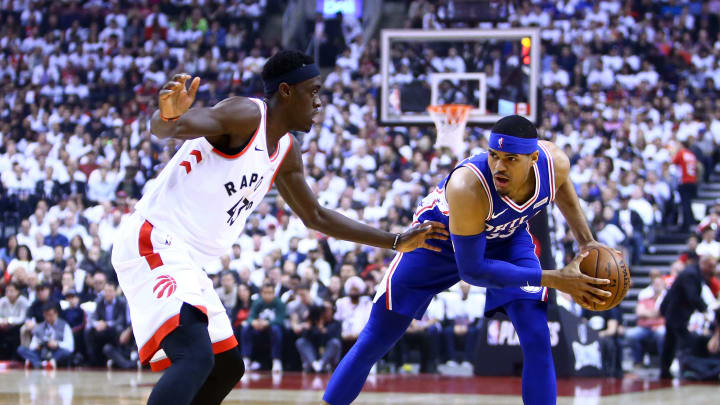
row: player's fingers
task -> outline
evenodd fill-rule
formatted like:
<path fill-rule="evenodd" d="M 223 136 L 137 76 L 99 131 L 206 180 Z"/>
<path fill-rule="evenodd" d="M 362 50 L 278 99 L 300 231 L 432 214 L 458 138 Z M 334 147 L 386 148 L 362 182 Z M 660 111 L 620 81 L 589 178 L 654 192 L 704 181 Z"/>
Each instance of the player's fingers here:
<path fill-rule="evenodd" d="M 441 252 L 441 250 L 440 248 L 429 244 L 425 242 L 423 242 L 420 247 L 423 248 L 433 251 L 437 252 Z"/>
<path fill-rule="evenodd" d="M 587 298 L 583 295 L 578 295 L 580 296 L 574 296 L 574 299 L 580 304 L 585 307 L 590 307 L 590 304 Z"/>
<path fill-rule="evenodd" d="M 175 81 L 170 81 L 165 84 L 162 89 L 165 90 L 173 90 L 177 89 L 180 84 L 179 82 Z"/>
<path fill-rule="evenodd" d="M 449 233 L 443 223 L 435 221 L 427 221 L 423 223 L 425 224 L 429 224 L 432 226 L 433 232 L 441 233 L 444 234 L 449 235 Z"/>
<path fill-rule="evenodd" d="M 610 280 L 608 279 L 603 279 L 591 277 L 583 274 L 582 277 L 583 281 L 584 281 L 589 284 L 602 285 L 606 285 L 610 284 Z"/>
<path fill-rule="evenodd" d="M 589 292 L 594 295 L 600 297 L 611 297 L 612 293 L 608 291 L 594 287 L 588 287 L 588 292 Z"/>
<path fill-rule="evenodd" d="M 575 261 L 579 264 L 589 253 L 589 251 L 584 251 L 582 252 L 581 252 L 572 260 Z"/>
<path fill-rule="evenodd" d="M 199 77 L 195 77 L 192 81 L 190 86 L 189 95 L 190 97 L 194 99 L 197 93 L 199 86 L 200 82 L 200 78 Z"/>
<path fill-rule="evenodd" d="M 159 93 L 159 95 L 161 99 L 165 99 L 169 98 L 172 94 L 174 92 L 171 90 L 167 90 L 167 89 L 165 90 L 161 90 Z"/>
<path fill-rule="evenodd" d="M 179 73 L 174 75 L 173 74 L 172 80 L 177 82 L 181 82 L 188 79 L 186 78 L 189 78 L 189 75 L 186 73 Z"/>
<path fill-rule="evenodd" d="M 597 304 L 603 305 L 605 304 L 605 300 L 603 298 L 596 296 L 592 294 L 587 294 L 586 298 L 588 302 L 593 302 Z"/>
<path fill-rule="evenodd" d="M 435 233 L 431 233 L 427 234 L 428 239 L 429 238 L 443 240 L 448 240 L 448 235 L 440 233 L 434 232 Z"/>

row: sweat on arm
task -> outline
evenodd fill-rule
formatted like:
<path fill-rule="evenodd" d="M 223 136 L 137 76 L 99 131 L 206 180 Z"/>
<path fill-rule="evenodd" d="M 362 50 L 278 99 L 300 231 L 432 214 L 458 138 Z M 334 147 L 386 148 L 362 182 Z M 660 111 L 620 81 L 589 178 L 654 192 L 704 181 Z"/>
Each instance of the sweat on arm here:
<path fill-rule="evenodd" d="M 461 279 L 473 285 L 485 287 L 505 287 L 540 286 L 542 279 L 542 270 L 538 268 L 521 267 L 504 261 L 486 258 L 485 253 L 487 242 L 485 230 L 485 222 L 489 212 L 489 198 L 470 169 L 458 168 L 449 180 L 446 187 L 446 192 L 450 214 L 450 233 L 455 253 L 455 258 Z"/>

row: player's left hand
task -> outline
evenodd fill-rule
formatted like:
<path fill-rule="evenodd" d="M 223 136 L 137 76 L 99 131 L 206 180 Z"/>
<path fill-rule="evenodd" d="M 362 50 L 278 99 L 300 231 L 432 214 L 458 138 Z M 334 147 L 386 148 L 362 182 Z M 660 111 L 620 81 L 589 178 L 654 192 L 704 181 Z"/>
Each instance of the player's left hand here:
<path fill-rule="evenodd" d="M 614 248 L 612 248 L 599 242 L 595 240 L 593 240 L 581 246 L 580 247 L 580 252 L 583 252 L 588 251 L 594 248 L 605 248 L 609 249 L 613 251 L 617 254 L 621 256 L 623 255 L 623 252 Z"/>
<path fill-rule="evenodd" d="M 449 234 L 445 227 L 442 223 L 434 221 L 428 221 L 421 224 L 416 225 L 409 230 L 401 234 L 398 240 L 397 251 L 402 252 L 409 252 L 419 248 L 423 248 L 434 251 L 440 252 L 441 248 L 432 245 L 427 243 L 428 239 L 448 240 Z"/>

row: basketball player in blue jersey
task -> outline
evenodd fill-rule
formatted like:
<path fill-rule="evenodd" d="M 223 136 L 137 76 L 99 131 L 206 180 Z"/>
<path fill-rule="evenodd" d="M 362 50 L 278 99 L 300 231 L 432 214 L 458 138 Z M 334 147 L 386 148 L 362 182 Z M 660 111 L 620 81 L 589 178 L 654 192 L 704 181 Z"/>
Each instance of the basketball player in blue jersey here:
<path fill-rule="evenodd" d="M 414 224 L 433 220 L 446 224 L 450 229 L 451 240 L 435 243 L 442 248 L 439 253 L 424 249 L 398 254 L 391 263 L 377 292 L 370 319 L 353 347 L 343 359 L 330 380 L 323 399 L 329 405 L 347 405 L 357 397 L 373 364 L 385 354 L 402 335 L 414 318 L 421 319 L 434 295 L 463 280 L 473 285 L 487 287 L 486 315 L 501 311 L 507 313 L 517 332 L 523 353 L 522 395 L 525 405 L 550 405 L 556 403 L 556 384 L 546 312 L 548 288 L 555 288 L 568 293 L 583 303 L 602 303 L 612 294 L 597 287 L 608 284 L 609 280 L 588 277 L 579 271 L 578 265 L 590 248 L 600 246 L 593 238 L 568 175 L 570 166 L 567 156 L 551 142 L 538 141 L 536 127 L 525 118 L 515 115 L 500 119 L 492 128 L 488 152 L 466 158 L 421 203 L 414 216 Z M 562 269 L 543 271 L 535 254 L 535 247 L 528 230 L 528 221 L 552 201 L 557 204 L 569 224 L 582 252 Z"/>

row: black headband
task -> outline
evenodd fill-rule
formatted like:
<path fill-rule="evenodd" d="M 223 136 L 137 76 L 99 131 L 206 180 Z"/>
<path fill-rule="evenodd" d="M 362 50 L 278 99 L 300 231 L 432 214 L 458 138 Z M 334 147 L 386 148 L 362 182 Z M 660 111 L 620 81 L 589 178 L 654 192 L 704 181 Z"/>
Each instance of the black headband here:
<path fill-rule="evenodd" d="M 276 92 L 280 84 L 284 82 L 291 85 L 313 78 L 320 75 L 320 72 L 315 64 L 309 64 L 284 74 L 276 78 L 264 82 L 264 90 L 266 95 L 271 95 Z"/>

